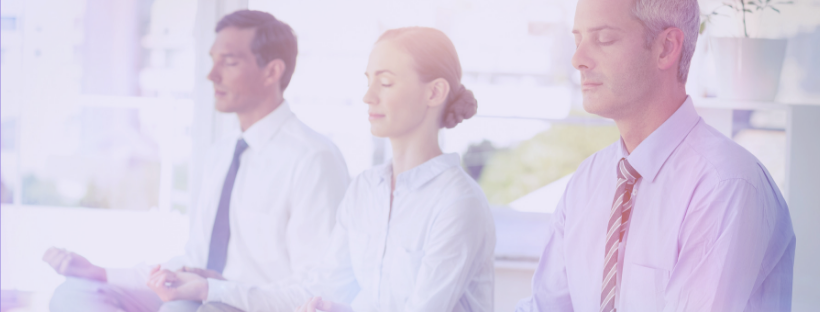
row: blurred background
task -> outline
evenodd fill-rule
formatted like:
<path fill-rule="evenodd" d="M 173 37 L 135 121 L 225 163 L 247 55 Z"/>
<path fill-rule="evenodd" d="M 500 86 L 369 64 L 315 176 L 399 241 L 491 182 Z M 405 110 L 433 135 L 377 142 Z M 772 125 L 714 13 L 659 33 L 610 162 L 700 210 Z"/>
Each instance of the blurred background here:
<path fill-rule="evenodd" d="M 87 256 L 91 261 L 110 268 L 160 262 L 180 253 L 187 238 L 187 213 L 196 197 L 203 152 L 216 138 L 238 124 L 235 117 L 214 111 L 211 84 L 204 78 L 212 63 L 207 52 L 213 40 L 215 24 L 223 15 L 244 8 L 267 11 L 292 26 L 298 38 L 299 52 L 295 74 L 285 96 L 300 119 L 335 142 L 343 153 L 352 176 L 390 159 L 389 141 L 371 136 L 362 97 L 367 87 L 363 73 L 372 44 L 386 29 L 417 25 L 439 28 L 453 40 L 462 62 L 465 86 L 473 91 L 479 101 L 478 116 L 440 134 L 444 151 L 460 153 L 465 170 L 480 184 L 494 208 L 498 230 L 496 310 L 510 312 L 516 300 L 530 294 L 530 279 L 543 245 L 543 227 L 571 175 L 583 159 L 619 139 L 613 122 L 582 111 L 578 73 L 569 63 L 575 47 L 571 32 L 576 0 L 435 0 L 266 1 L 256 0 L 2 0 L 2 99 L 2 174 L 1 311 L 45 311 L 50 293 L 63 279 L 39 259 L 48 246 L 65 247 Z M 806 169 L 789 165 L 790 156 L 820 133 L 801 130 L 806 139 L 791 138 L 791 104 L 820 105 L 820 5 L 818 0 L 799 0 L 748 16 L 747 31 L 751 37 L 789 39 L 776 99 L 768 102 L 723 101 L 716 97 L 715 63 L 709 38 L 743 36 L 741 20 L 734 11 L 719 9 L 725 1 L 699 1 L 706 20 L 686 86 L 705 120 L 757 155 L 787 195 L 790 172 Z M 798 236 L 801 244 L 820 245 L 820 236 Z M 805 209 L 820 211 L 816 200 Z M 795 288 L 796 311 L 801 291 Z"/>

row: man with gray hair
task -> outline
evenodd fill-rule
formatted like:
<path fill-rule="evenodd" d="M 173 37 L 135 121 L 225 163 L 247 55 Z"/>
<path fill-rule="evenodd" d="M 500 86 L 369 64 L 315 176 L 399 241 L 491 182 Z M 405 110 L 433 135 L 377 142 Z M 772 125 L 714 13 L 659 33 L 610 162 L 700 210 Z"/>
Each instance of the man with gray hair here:
<path fill-rule="evenodd" d="M 569 183 L 549 225 L 549 238 L 533 280 L 533 295 L 519 303 L 517 311 L 790 311 L 795 240 L 787 205 L 767 170 L 753 155 L 705 123 L 696 112 L 691 98 L 686 94 L 685 83 L 698 32 L 699 10 L 697 0 L 579 0 L 573 30 L 577 48 L 571 63 L 581 72 L 584 109 L 589 112 L 614 120 L 621 134 L 620 140 L 591 156 L 581 164 Z"/>

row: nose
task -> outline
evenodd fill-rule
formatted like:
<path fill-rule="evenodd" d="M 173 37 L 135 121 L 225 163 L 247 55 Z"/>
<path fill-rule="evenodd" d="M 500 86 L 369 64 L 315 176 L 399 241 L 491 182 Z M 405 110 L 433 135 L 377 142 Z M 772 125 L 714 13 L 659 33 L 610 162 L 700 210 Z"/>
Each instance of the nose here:
<path fill-rule="evenodd" d="M 376 105 L 378 102 L 378 97 L 373 87 L 369 86 L 368 87 L 367 91 L 365 94 L 363 98 L 363 102 L 369 105 Z"/>
<path fill-rule="evenodd" d="M 221 77 L 218 72 L 217 70 L 217 66 L 214 65 L 211 70 L 206 77 L 207 77 L 207 79 L 215 83 L 219 83 L 221 79 Z"/>
<path fill-rule="evenodd" d="M 595 64 L 589 53 L 588 45 L 582 40 L 577 47 L 575 52 L 572 57 L 571 62 L 574 68 L 581 71 L 588 70 L 594 68 Z"/>

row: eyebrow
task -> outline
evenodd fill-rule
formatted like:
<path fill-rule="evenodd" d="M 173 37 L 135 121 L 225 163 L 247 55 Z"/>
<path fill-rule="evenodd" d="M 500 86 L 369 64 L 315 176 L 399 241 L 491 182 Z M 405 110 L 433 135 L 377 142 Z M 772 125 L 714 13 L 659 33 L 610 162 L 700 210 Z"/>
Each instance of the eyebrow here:
<path fill-rule="evenodd" d="M 587 30 L 587 32 L 594 32 L 606 29 L 615 30 L 620 30 L 620 28 L 610 26 L 606 25 L 602 25 L 604 26 L 600 26 L 592 28 Z M 575 29 L 573 29 L 572 32 L 574 34 L 579 34 L 580 32 L 579 30 Z"/>
<path fill-rule="evenodd" d="M 222 53 L 217 55 L 219 57 L 238 57 L 238 55 L 231 53 Z M 214 57 L 214 53 L 209 53 L 209 54 L 212 58 Z"/>
<path fill-rule="evenodd" d="M 389 73 L 394 75 L 396 74 L 389 70 L 384 69 L 386 70 L 379 70 L 374 73 L 374 76 L 377 76 L 383 73 Z M 368 73 L 365 72 L 365 76 L 369 77 Z"/>

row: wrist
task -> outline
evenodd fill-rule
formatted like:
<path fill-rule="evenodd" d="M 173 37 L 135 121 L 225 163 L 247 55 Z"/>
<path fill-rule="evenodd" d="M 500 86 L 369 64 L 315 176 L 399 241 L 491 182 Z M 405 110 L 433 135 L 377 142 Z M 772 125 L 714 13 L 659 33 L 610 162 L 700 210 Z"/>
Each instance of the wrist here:
<path fill-rule="evenodd" d="M 199 301 L 200 300 L 204 302 L 207 301 L 209 292 L 209 284 L 208 279 L 204 279 L 203 283 L 201 284 L 204 286 L 200 287 L 199 297 Z"/>
<path fill-rule="evenodd" d="M 93 268 L 92 272 L 93 279 L 95 279 L 102 282 L 107 282 L 107 274 L 106 269 L 95 265 Z"/>

